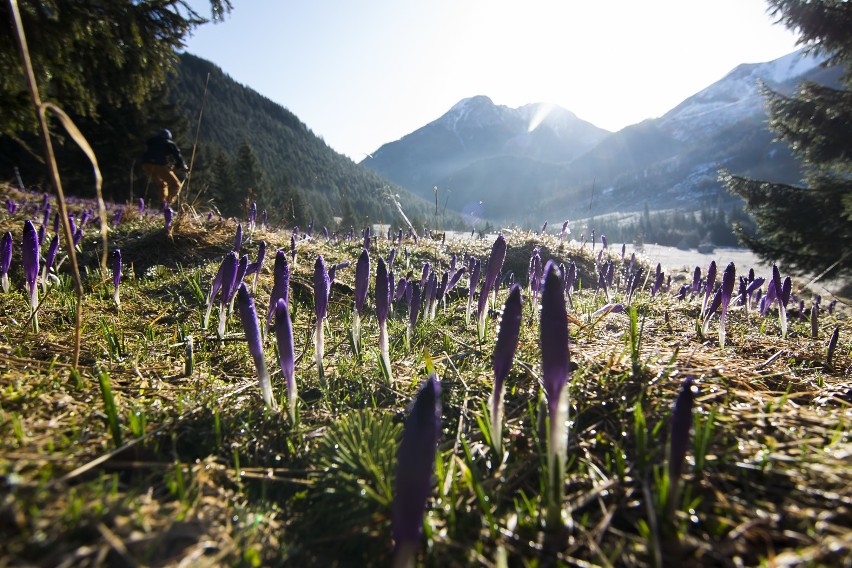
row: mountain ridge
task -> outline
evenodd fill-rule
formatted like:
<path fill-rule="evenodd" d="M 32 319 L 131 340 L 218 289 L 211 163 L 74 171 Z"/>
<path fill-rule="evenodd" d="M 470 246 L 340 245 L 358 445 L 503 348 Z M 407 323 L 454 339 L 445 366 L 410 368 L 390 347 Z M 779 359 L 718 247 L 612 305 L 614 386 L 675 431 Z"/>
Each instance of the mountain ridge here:
<path fill-rule="evenodd" d="M 537 102 L 514 109 L 495 104 L 485 95 L 462 99 L 437 119 L 394 142 L 386 143 L 362 163 L 422 196 L 432 193 L 436 186 L 448 193 L 447 207 L 461 209 L 471 202 L 484 201 L 486 219 L 505 222 L 536 222 L 545 214 L 573 215 L 573 205 L 579 198 L 598 213 L 669 205 L 673 202 L 695 210 L 711 202 L 733 202 L 716 180 L 716 171 L 724 166 L 744 175 L 769 174 L 769 178 L 792 184 L 800 181 L 800 167 L 784 144 L 777 143 L 767 127 L 767 119 L 760 91 L 763 85 L 784 93 L 791 92 L 802 78 L 825 83 L 836 81 L 837 72 L 820 66 L 823 60 L 800 50 L 769 62 L 740 64 L 722 78 L 687 98 L 659 118 L 651 118 L 611 133 L 587 123 L 600 136 L 579 140 L 590 147 L 568 149 L 570 142 L 559 138 L 545 118 L 538 128 L 530 129 L 530 116 L 545 105 Z M 527 135 L 536 136 L 534 151 L 513 147 L 507 140 L 524 141 L 524 134 L 516 124 L 512 136 L 495 137 L 476 148 L 477 129 L 497 134 L 513 112 L 517 124 L 526 120 Z M 447 128 L 452 123 L 454 139 L 468 142 L 465 147 L 443 148 L 448 157 L 445 161 L 428 138 Z M 502 156 L 528 175 L 521 182 L 499 162 Z M 518 190 L 526 195 L 525 215 L 519 215 L 516 202 L 509 197 Z M 539 130 L 557 137 L 559 144 L 548 143 L 547 136 L 536 135 Z M 568 109 L 558 109 L 559 114 L 576 118 L 575 124 L 583 123 Z M 524 119 L 518 116 L 520 109 L 526 109 Z M 592 188 L 597 186 L 598 195 L 592 197 Z M 465 130 L 465 124 L 473 124 L 475 128 Z M 576 143 L 583 131 L 572 137 Z"/>

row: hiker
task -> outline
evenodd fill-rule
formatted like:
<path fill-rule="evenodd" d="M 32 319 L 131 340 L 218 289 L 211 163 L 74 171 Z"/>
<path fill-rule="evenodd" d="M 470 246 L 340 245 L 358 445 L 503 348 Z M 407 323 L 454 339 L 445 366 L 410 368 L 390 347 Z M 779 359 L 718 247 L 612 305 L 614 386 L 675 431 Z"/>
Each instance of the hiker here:
<path fill-rule="evenodd" d="M 162 129 L 157 135 L 146 141 L 147 148 L 142 158 L 142 169 L 162 190 L 162 200 L 164 204 L 170 204 L 176 200 L 183 184 L 176 174 L 176 170 L 185 170 L 186 166 L 180 151 L 172 140 L 171 133 L 168 129 Z"/>

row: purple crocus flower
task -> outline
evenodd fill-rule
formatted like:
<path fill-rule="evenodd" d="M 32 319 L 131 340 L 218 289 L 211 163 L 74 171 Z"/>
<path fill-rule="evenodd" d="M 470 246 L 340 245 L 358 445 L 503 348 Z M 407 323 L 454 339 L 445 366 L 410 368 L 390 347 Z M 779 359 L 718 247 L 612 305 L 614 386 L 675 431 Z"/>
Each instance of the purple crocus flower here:
<path fill-rule="evenodd" d="M 544 223 L 540 232 L 540 234 L 545 234 L 548 224 L 548 223 L 547 219 Z"/>
<path fill-rule="evenodd" d="M 424 290 L 424 317 L 428 320 L 432 320 L 433 304 L 436 294 L 437 278 L 434 273 L 430 273 L 427 278 Z"/>
<path fill-rule="evenodd" d="M 267 245 L 265 241 L 261 241 L 258 248 L 258 253 L 257 260 L 253 263 L 248 264 L 246 269 L 245 276 L 254 275 L 251 292 L 254 294 L 256 289 L 257 282 L 261 271 L 266 252 Z"/>
<path fill-rule="evenodd" d="M 229 300 L 230 304 L 229 313 L 232 309 L 234 300 L 235 302 L 238 287 L 245 277 L 249 265 L 248 254 L 241 256 L 238 265 L 235 282 L 231 290 L 231 294 Z"/>
<path fill-rule="evenodd" d="M 292 324 L 287 303 L 279 297 L 275 305 L 275 332 L 278 348 L 280 367 L 286 383 L 288 398 L 288 406 L 291 423 L 295 424 L 296 420 L 297 392 L 297 387 L 295 379 L 295 352 L 294 348 Z"/>
<path fill-rule="evenodd" d="M 422 268 L 421 279 L 420 284 L 421 288 L 425 287 L 428 281 L 429 277 L 431 273 L 431 264 L 428 262 L 424 262 Z"/>
<path fill-rule="evenodd" d="M 415 281 L 409 281 L 406 287 L 406 296 L 408 311 L 408 325 L 406 328 L 406 348 L 410 348 L 410 340 L 416 325 L 421 305 L 421 289 L 419 283 Z"/>
<path fill-rule="evenodd" d="M 315 303 L 316 322 L 315 343 L 315 358 L 321 382 L 323 388 L 327 388 L 327 379 L 325 378 L 323 366 L 324 344 L 324 332 L 323 321 L 326 316 L 330 289 L 330 283 L 325 263 L 321 255 L 316 258 L 313 276 L 313 283 Z"/>
<path fill-rule="evenodd" d="M 41 279 L 43 288 L 46 294 L 46 291 L 48 276 L 53 266 L 58 249 L 59 243 L 59 237 L 56 233 L 49 244 L 47 253 L 45 258 L 45 262 L 42 271 L 42 277 Z"/>
<path fill-rule="evenodd" d="M 691 295 L 694 296 L 698 294 L 700 289 L 701 279 L 701 270 L 699 266 L 695 266 L 693 274 L 693 278 L 691 288 Z"/>
<path fill-rule="evenodd" d="M 713 290 L 715 287 L 715 282 L 717 271 L 717 266 L 715 260 L 713 260 L 708 267 L 704 298 L 702 304 L 701 317 L 706 319 L 706 313 L 707 303 Z"/>
<path fill-rule="evenodd" d="M 544 271 L 544 285 L 541 298 L 540 339 L 542 362 L 542 381 L 546 394 L 550 424 L 548 444 L 549 500 L 548 524 L 560 522 L 563 491 L 563 476 L 567 453 L 567 434 L 565 430 L 568 410 L 568 396 L 567 381 L 570 370 L 569 340 L 565 299 L 563 294 L 564 286 L 557 265 L 551 260 L 546 265 Z"/>
<path fill-rule="evenodd" d="M 11 265 L 13 244 L 13 238 L 11 232 L 7 231 L 0 241 L 0 282 L 4 293 L 8 293 L 9 289 L 9 285 L 8 272 Z"/>
<path fill-rule="evenodd" d="M 166 233 L 170 233 L 173 219 L 173 214 L 174 212 L 168 204 L 164 204 L 164 209 L 163 209 L 165 224 L 165 229 Z M 75 247 L 78 243 L 75 234 Z"/>
<path fill-rule="evenodd" d="M 113 298 L 116 306 L 120 308 L 119 286 L 120 284 L 122 268 L 122 258 L 120 249 L 114 249 L 111 254 L 110 263 L 113 274 L 114 294 Z"/>
<path fill-rule="evenodd" d="M 276 410 L 277 406 L 273 396 L 270 378 L 264 356 L 256 311 L 253 299 L 244 283 L 240 283 L 237 294 L 237 301 L 241 322 L 244 330 L 250 353 L 253 359 L 258 376 L 263 401 L 270 410 Z"/>
<path fill-rule="evenodd" d="M 24 274 L 30 298 L 30 304 L 34 331 L 38 334 L 38 326 L 36 310 L 38 303 L 38 294 L 37 281 L 39 273 L 39 250 L 37 233 L 35 228 L 30 220 L 26 220 L 24 225 L 22 247 L 22 261 Z"/>
<path fill-rule="evenodd" d="M 571 261 L 567 268 L 565 279 L 565 292 L 570 302 L 577 273 L 577 269 L 575 261 Z"/>
<path fill-rule="evenodd" d="M 467 268 L 466 267 L 462 267 L 455 271 L 450 278 L 444 291 L 445 298 L 450 292 L 457 284 L 460 280 L 463 274 L 466 272 Z"/>
<path fill-rule="evenodd" d="M 537 303 L 543 275 L 543 265 L 539 247 L 535 247 L 529 263 L 529 271 L 528 275 L 530 292 L 533 305 L 533 312 L 537 312 Z"/>
<path fill-rule="evenodd" d="M 329 290 L 331 290 L 331 286 L 334 282 L 336 277 L 336 272 L 343 269 L 348 267 L 351 263 L 348 261 L 344 261 L 334 265 L 328 269 L 329 283 Z"/>
<path fill-rule="evenodd" d="M 234 247 L 233 249 L 238 255 L 241 250 L 243 238 L 243 232 L 241 224 L 238 223 L 237 226 L 234 239 Z"/>
<path fill-rule="evenodd" d="M 485 284 L 487 292 L 494 290 L 496 281 L 502 270 L 502 267 L 505 260 L 507 249 L 507 245 L 505 239 L 502 234 L 499 234 L 492 246 L 491 253 L 488 260 L 485 276 Z"/>
<path fill-rule="evenodd" d="M 818 315 L 819 311 L 819 305 L 815 303 L 812 306 L 810 314 L 810 320 L 812 336 L 812 339 L 818 339 L 819 331 Z"/>
<path fill-rule="evenodd" d="M 356 263 L 355 276 L 354 306 L 352 317 L 352 339 L 356 355 L 360 355 L 361 350 L 360 331 L 361 316 L 368 292 L 370 272 L 370 261 L 368 249 L 363 249 Z"/>
<path fill-rule="evenodd" d="M 791 297 L 792 285 L 792 280 L 788 275 L 784 280 L 777 298 L 779 309 L 779 318 L 781 319 L 782 335 L 785 338 L 787 334 L 787 318 L 786 316 L 787 306 Z"/>
<path fill-rule="evenodd" d="M 392 373 L 389 356 L 389 349 L 387 329 L 387 319 L 389 308 L 391 290 L 386 263 L 383 258 L 379 257 L 377 270 L 375 287 L 376 305 L 376 312 L 379 325 L 379 345 L 381 358 L 385 373 L 386 381 L 392 382 Z"/>
<path fill-rule="evenodd" d="M 401 277 L 396 284 L 396 290 L 393 296 L 393 302 L 398 303 L 405 295 L 408 285 L 408 281 L 405 277 Z"/>
<path fill-rule="evenodd" d="M 394 566 L 413 566 L 417 548 L 420 539 L 426 505 L 432 488 L 435 457 L 441 430 L 441 386 L 433 370 L 427 379 L 422 383 L 405 424 L 402 438 L 397 454 L 397 464 L 395 478 L 395 492 L 392 507 L 392 532 L 395 543 Z"/>
<path fill-rule="evenodd" d="M 43 224 L 39 226 L 38 233 L 38 244 L 40 248 L 43 245 L 45 233 L 45 225 Z"/>
<path fill-rule="evenodd" d="M 250 206 L 248 217 L 248 223 L 249 231 L 253 231 L 256 224 L 257 214 L 257 207 L 256 202 L 252 202 Z"/>
<path fill-rule="evenodd" d="M 839 338 L 839 326 L 835 326 L 829 341 L 827 349 L 827 353 L 825 363 L 825 367 L 832 368 L 832 363 L 833 357 Z"/>
<path fill-rule="evenodd" d="M 268 218 L 267 211 L 264 209 L 262 212 L 262 227 L 265 229 L 269 228 L 268 227 Z"/>
<path fill-rule="evenodd" d="M 296 264 L 297 251 L 296 244 L 296 231 L 294 228 L 294 233 L 291 237 L 291 260 L 295 267 Z"/>
<path fill-rule="evenodd" d="M 225 257 L 220 268 L 221 272 L 220 287 L 220 300 L 219 323 L 217 331 L 220 339 L 224 338 L 229 303 L 232 292 L 236 287 L 239 261 L 235 252 L 231 251 Z"/>
<path fill-rule="evenodd" d="M 670 426 L 670 438 L 668 462 L 669 482 L 669 506 L 671 512 L 677 508 L 678 489 L 690 438 L 690 430 L 692 423 L 693 393 L 693 381 L 692 377 L 687 377 L 682 384 L 673 408 Z"/>
<path fill-rule="evenodd" d="M 651 297 L 654 297 L 660 289 L 663 283 L 664 275 L 661 269 L 661 265 L 659 262 L 656 267 L 655 278 L 651 293 Z"/>
<path fill-rule="evenodd" d="M 144 214 L 145 210 L 145 206 L 144 199 L 139 197 L 138 202 L 138 213 L 140 217 Z"/>
<path fill-rule="evenodd" d="M 222 282 L 223 272 L 225 264 L 223 260 L 219 267 L 212 283 L 210 291 L 207 298 L 207 306 L 203 320 L 203 329 L 207 329 L 209 322 L 209 317 L 212 310 L 212 305 L 217 293 L 219 292 L 222 286 Z"/>
<path fill-rule="evenodd" d="M 719 327 L 719 342 L 720 348 L 724 348 L 725 342 L 725 327 L 727 310 L 732 296 L 736 278 L 736 272 L 734 263 L 730 262 L 723 273 L 722 282 L 720 290 L 721 296 L 721 313 Z"/>
<path fill-rule="evenodd" d="M 279 299 L 283 300 L 285 304 L 289 304 L 289 284 L 290 272 L 286 254 L 281 248 L 276 253 L 273 270 L 273 284 L 270 296 L 269 310 L 267 316 L 267 333 L 272 322 L 275 308 Z"/>
<path fill-rule="evenodd" d="M 505 381 L 511 368 L 517 348 L 522 318 L 522 302 L 520 285 L 513 285 L 505 303 L 502 317 L 492 358 L 492 363 L 495 378 L 494 387 L 490 403 L 491 417 L 491 435 L 493 444 L 498 456 L 502 454 L 502 422 Z"/>
<path fill-rule="evenodd" d="M 363 239 L 363 248 L 368 251 L 370 250 L 370 241 L 371 243 L 370 234 L 370 229 L 369 227 L 365 227 L 362 233 Z"/>
<path fill-rule="evenodd" d="M 762 277 L 752 279 L 746 288 L 745 294 L 745 298 L 746 314 L 751 310 L 751 305 L 752 295 L 757 291 L 757 301 L 759 301 L 760 295 L 760 288 L 766 280 Z"/>
<path fill-rule="evenodd" d="M 602 248 L 605 249 L 607 249 L 608 245 L 606 236 L 603 234 L 600 235 L 600 236 L 602 244 Z"/>
<path fill-rule="evenodd" d="M 620 303 L 608 303 L 597 310 L 591 314 L 592 318 L 603 317 L 612 313 L 622 313 L 625 311 L 625 307 Z"/>
<path fill-rule="evenodd" d="M 479 283 L 481 267 L 481 263 L 478 259 L 471 257 L 469 264 L 470 268 L 469 273 L 469 289 L 466 313 L 466 321 L 469 325 L 472 303 L 476 287 Z"/>
<path fill-rule="evenodd" d="M 569 220 L 565 220 L 563 223 L 559 239 L 560 243 L 562 243 L 567 235 L 570 235 L 570 230 L 568 226 L 569 222 Z"/>
<path fill-rule="evenodd" d="M 713 299 L 710 304 L 707 308 L 704 318 L 702 328 L 702 333 L 707 333 L 709 326 L 710 321 L 714 313 L 718 310 L 721 305 L 722 301 L 722 291 L 721 286 L 714 295 Z"/>

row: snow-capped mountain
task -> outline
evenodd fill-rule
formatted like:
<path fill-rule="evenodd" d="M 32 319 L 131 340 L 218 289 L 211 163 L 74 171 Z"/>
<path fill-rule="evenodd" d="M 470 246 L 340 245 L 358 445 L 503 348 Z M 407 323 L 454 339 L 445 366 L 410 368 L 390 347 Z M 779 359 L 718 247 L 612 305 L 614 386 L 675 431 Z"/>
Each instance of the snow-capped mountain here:
<path fill-rule="evenodd" d="M 495 104 L 487 96 L 474 96 L 458 102 L 439 118 L 397 141 L 386 144 L 360 163 L 423 195 L 429 195 L 438 181 L 479 161 L 500 157 L 560 163 L 566 162 L 590 149 L 610 133 L 578 118 L 572 113 L 555 105 L 540 103 L 514 108 Z"/>
<path fill-rule="evenodd" d="M 729 126 L 745 117 L 763 113 L 764 100 L 760 93 L 761 84 L 775 91 L 788 92 L 800 77 L 817 69 L 825 58 L 795 52 L 771 62 L 739 65 L 722 79 L 687 99 L 661 117 L 661 127 L 671 132 L 674 137 L 680 140 L 711 134 L 715 130 Z"/>
<path fill-rule="evenodd" d="M 768 128 L 760 85 L 788 94 L 804 79 L 827 84 L 837 83 L 839 70 L 821 67 L 821 60 L 799 51 L 770 62 L 740 65 L 721 79 L 687 99 L 662 116 L 609 133 L 577 118 L 565 109 L 539 103 L 514 109 L 496 105 L 486 96 L 463 99 L 440 118 L 397 141 L 384 145 L 362 164 L 427 198 L 436 186 L 446 191 L 447 207 L 459 210 L 471 202 L 483 201 L 486 218 L 511 222 L 538 221 L 544 217 L 576 217 L 580 202 L 585 214 L 674 207 L 690 209 L 731 199 L 718 182 L 718 171 L 723 168 L 738 174 L 794 184 L 802 177 L 799 164 Z"/>

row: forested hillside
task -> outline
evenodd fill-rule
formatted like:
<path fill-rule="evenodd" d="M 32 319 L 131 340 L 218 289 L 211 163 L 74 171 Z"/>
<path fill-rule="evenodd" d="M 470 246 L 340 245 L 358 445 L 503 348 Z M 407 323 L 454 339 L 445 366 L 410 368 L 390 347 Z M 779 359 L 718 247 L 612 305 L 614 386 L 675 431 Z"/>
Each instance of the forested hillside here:
<path fill-rule="evenodd" d="M 171 86 L 171 96 L 186 117 L 191 117 L 194 123 L 203 98 L 204 108 L 198 143 L 203 174 L 192 180 L 209 187 L 202 198 L 213 199 L 225 214 L 237 214 L 248 200 L 255 199 L 273 215 L 299 224 L 314 219 L 325 224 L 334 216 L 342 217 L 345 225 L 380 221 L 403 222 L 390 196 L 397 196 L 405 212 L 416 224 L 431 218 L 426 203 L 372 171 L 361 167 L 331 149 L 290 111 L 228 77 L 214 64 L 185 52 L 180 58 L 175 79 Z"/>
<path fill-rule="evenodd" d="M 71 115 L 94 149 L 104 181 L 103 191 L 106 198 L 120 202 L 142 197 L 152 203 L 156 197 L 140 167 L 146 139 L 162 128 L 170 128 L 188 163 L 194 162 L 184 196 L 192 204 L 214 205 L 225 217 L 244 214 L 250 202 L 256 201 L 259 209 L 268 211 L 270 222 L 304 226 L 312 221 L 333 228 L 338 217 L 342 228 L 380 222 L 403 225 L 397 202 L 415 227 L 435 226 L 434 210 L 427 202 L 332 150 L 290 111 L 226 76 L 215 64 L 186 53 L 177 55 L 176 67 L 166 84 L 141 105 L 128 101 L 120 105 L 99 104 L 96 116 Z M 48 188 L 40 141 L 34 132 L 21 132 L 14 136 L 0 136 L 0 179 L 30 188 Z M 55 151 L 66 190 L 71 196 L 94 197 L 93 169 L 84 155 L 56 124 L 54 132 Z M 460 219 L 450 212 L 437 221 L 454 228 Z M 203 101 L 197 145 L 194 138 Z"/>

